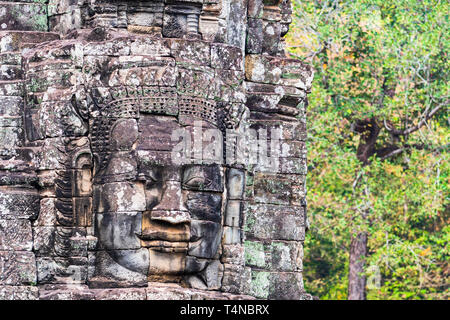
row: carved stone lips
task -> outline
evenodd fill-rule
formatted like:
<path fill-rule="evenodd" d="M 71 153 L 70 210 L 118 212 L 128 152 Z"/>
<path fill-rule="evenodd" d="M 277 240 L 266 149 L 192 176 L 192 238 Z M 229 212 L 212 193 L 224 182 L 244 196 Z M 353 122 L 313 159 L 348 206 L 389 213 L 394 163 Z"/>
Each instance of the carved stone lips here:
<path fill-rule="evenodd" d="M 141 234 L 136 234 L 138 238 L 139 238 L 144 241 L 154 241 L 175 242 L 188 242 L 189 240 L 189 234 L 188 232 L 184 233 L 171 233 L 167 231 L 145 229 Z"/>
<path fill-rule="evenodd" d="M 188 242 L 173 242 L 158 240 L 154 240 L 152 241 L 145 241 L 145 246 L 143 245 L 145 247 L 155 250 L 155 251 L 171 253 L 173 252 L 180 253 L 186 253 L 188 249 Z"/>
<path fill-rule="evenodd" d="M 176 234 L 169 234 L 169 233 L 156 230 L 150 230 L 146 229 L 142 234 L 137 234 L 137 238 L 141 239 L 141 243 L 142 247 L 150 248 L 156 251 L 163 252 L 187 252 L 188 248 L 188 242 L 189 238 L 187 238 L 182 234 L 174 235 Z"/>
<path fill-rule="evenodd" d="M 183 216 L 184 218 L 176 221 L 181 221 L 181 223 L 172 223 L 172 221 L 166 221 L 166 219 L 173 212 L 169 211 L 164 211 L 147 212 L 144 215 L 142 223 L 142 233 L 136 233 L 136 235 L 141 241 L 141 246 L 147 248 L 151 248 L 154 250 L 164 252 L 186 252 L 188 248 L 188 243 L 191 237 L 190 226 L 187 219 L 189 214 Z"/>

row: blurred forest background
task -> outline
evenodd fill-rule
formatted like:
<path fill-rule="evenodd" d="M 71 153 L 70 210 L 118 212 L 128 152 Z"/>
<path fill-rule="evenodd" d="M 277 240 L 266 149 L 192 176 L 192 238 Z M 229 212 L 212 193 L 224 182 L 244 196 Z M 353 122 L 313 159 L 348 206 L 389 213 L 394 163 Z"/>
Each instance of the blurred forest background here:
<path fill-rule="evenodd" d="M 316 71 L 308 107 L 308 213 L 311 225 L 305 243 L 304 278 L 306 290 L 322 299 L 449 299 L 449 242 L 450 238 L 449 173 L 449 120 L 448 116 L 449 96 L 449 2 L 425 0 L 355 0 L 349 1 L 327 0 L 293 0 L 293 19 L 286 41 L 289 56 L 301 59 L 313 65 Z"/>

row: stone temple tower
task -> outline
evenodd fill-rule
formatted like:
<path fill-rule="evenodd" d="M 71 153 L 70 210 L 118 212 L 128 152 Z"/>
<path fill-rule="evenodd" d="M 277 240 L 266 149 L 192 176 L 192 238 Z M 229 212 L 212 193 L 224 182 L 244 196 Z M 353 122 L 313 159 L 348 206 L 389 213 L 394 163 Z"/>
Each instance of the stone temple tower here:
<path fill-rule="evenodd" d="M 306 161 L 306 105 L 313 74 L 311 67 L 285 56 L 283 37 L 288 31 L 292 13 L 290 0 L 109 0 L 23 0 L 19 2 L 3 0 L 0 7 L 0 299 L 312 299 L 303 289 L 302 269 L 303 243 L 307 226 L 305 191 Z"/>

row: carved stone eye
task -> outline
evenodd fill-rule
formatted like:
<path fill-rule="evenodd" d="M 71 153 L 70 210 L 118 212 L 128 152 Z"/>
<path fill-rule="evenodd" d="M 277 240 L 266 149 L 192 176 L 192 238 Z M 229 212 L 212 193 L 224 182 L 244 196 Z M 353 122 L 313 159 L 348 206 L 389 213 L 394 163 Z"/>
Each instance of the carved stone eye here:
<path fill-rule="evenodd" d="M 151 189 L 157 186 L 159 186 L 162 181 L 162 173 L 160 168 L 155 169 L 153 168 L 151 169 L 145 170 L 145 172 L 142 172 L 138 174 L 137 180 L 143 181 L 145 184 L 145 188 L 147 189 Z"/>
<path fill-rule="evenodd" d="M 201 167 L 190 167 L 185 170 L 183 177 L 183 187 L 187 189 L 191 189 L 202 190 L 210 185 L 212 181 L 208 178 L 204 171 Z"/>
<path fill-rule="evenodd" d="M 182 188 L 192 190 L 203 191 L 222 192 L 223 190 L 222 178 L 221 176 L 220 167 L 215 165 L 185 165 L 182 177 Z"/>
<path fill-rule="evenodd" d="M 203 189 L 207 184 L 207 179 L 203 176 L 191 176 L 193 177 L 189 177 L 186 181 L 184 181 L 183 185 L 190 188 Z"/>

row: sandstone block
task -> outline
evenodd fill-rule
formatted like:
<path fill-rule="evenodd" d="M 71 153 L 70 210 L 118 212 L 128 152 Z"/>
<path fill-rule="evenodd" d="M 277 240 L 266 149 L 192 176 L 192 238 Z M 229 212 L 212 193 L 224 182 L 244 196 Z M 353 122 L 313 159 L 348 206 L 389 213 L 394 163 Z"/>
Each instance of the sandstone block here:
<path fill-rule="evenodd" d="M 283 271 L 301 271 L 302 269 L 303 248 L 301 242 L 289 241 L 274 241 L 267 243 L 256 241 L 245 241 L 245 255 L 246 265 L 262 269 L 276 271 L 274 270 Z"/>
<path fill-rule="evenodd" d="M 0 220 L 0 250 L 23 251 L 31 251 L 33 242 L 31 226 L 31 221 L 22 219 L 18 219 L 16 220 Z"/>
<path fill-rule="evenodd" d="M 41 31 L 47 31 L 47 5 L 39 3 L 2 3 L 2 8 L 0 11 L 0 24 L 3 30 L 18 30 Z"/>
<path fill-rule="evenodd" d="M 248 206 L 248 210 L 246 216 L 246 222 L 244 229 L 247 238 L 257 239 L 288 240 L 303 241 L 305 234 L 305 219 L 302 206 L 297 208 L 274 205 L 252 204 Z"/>
<path fill-rule="evenodd" d="M 230 70 L 243 70 L 243 57 L 241 49 L 237 47 L 234 47 L 221 44 L 213 44 L 211 47 L 211 66 L 214 68 Z"/>
<path fill-rule="evenodd" d="M 53 283 L 51 284 L 60 283 L 85 283 L 87 279 L 87 257 L 73 257 L 69 258 L 57 257 L 36 257 L 37 273 L 37 279 L 40 284 Z"/>
<path fill-rule="evenodd" d="M 0 189 L 0 219 L 27 219 L 31 218 L 36 217 L 39 212 L 39 195 L 31 190 L 8 189 L 4 187 Z"/>
<path fill-rule="evenodd" d="M 36 263 L 34 254 L 32 252 L 20 251 L 0 251 L 0 285 L 25 285 L 29 284 L 36 283 Z"/>
<path fill-rule="evenodd" d="M 0 286 L 0 300 L 37 300 L 39 296 L 38 289 L 37 287 L 31 286 Z"/>

